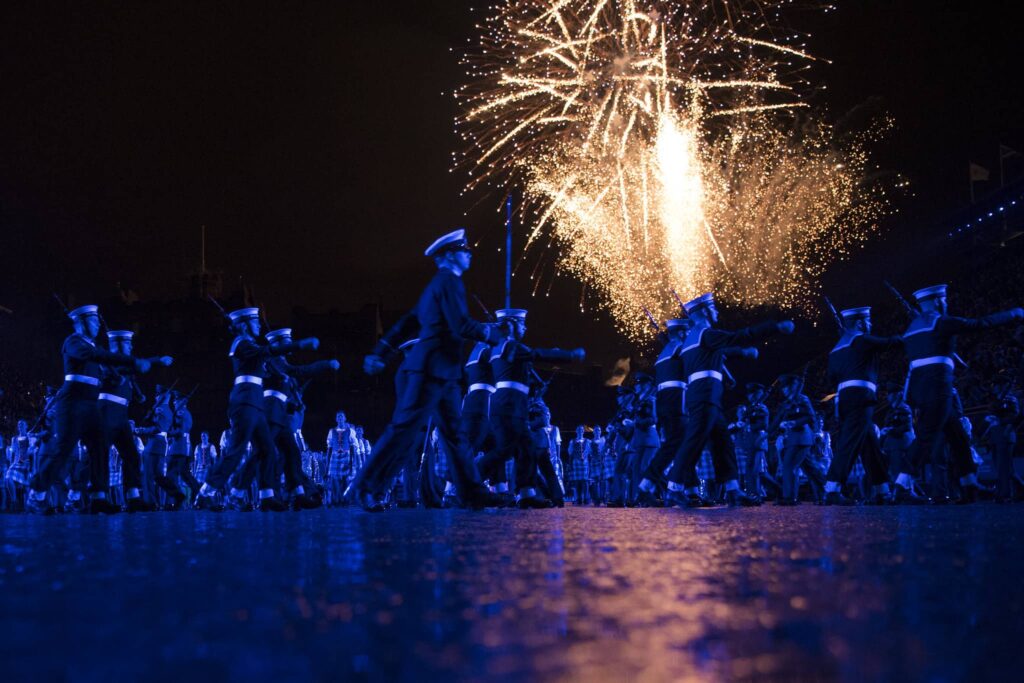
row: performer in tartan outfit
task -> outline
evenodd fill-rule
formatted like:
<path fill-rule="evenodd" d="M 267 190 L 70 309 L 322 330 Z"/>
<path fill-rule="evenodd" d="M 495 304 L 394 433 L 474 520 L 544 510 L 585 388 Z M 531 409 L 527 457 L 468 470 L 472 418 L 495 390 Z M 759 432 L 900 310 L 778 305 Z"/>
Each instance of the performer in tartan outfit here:
<path fill-rule="evenodd" d="M 590 461 L 590 443 L 584 436 L 585 429 L 582 424 L 576 427 L 576 437 L 568 444 L 568 451 L 570 467 L 570 474 L 569 478 L 574 497 L 574 504 L 578 506 L 589 503 Z"/>
<path fill-rule="evenodd" d="M 326 445 L 328 462 L 326 483 L 328 496 L 328 505 L 337 506 L 343 504 L 343 493 L 358 470 L 355 466 L 353 458 L 355 446 L 355 436 L 354 431 L 348 423 L 346 414 L 340 410 L 336 415 L 336 425 L 328 432 Z"/>

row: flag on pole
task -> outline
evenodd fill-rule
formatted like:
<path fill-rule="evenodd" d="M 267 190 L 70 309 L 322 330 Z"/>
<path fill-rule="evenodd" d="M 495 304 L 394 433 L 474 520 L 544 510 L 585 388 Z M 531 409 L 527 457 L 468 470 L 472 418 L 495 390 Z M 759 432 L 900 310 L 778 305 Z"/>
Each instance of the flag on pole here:
<path fill-rule="evenodd" d="M 1007 146 L 1000 143 L 999 145 L 999 149 L 1000 161 L 1014 156 L 1021 156 L 1021 154 L 1015 150 Z"/>
<path fill-rule="evenodd" d="M 973 162 L 969 162 L 969 173 L 971 182 L 981 182 L 989 180 L 989 170 L 982 166 Z"/>

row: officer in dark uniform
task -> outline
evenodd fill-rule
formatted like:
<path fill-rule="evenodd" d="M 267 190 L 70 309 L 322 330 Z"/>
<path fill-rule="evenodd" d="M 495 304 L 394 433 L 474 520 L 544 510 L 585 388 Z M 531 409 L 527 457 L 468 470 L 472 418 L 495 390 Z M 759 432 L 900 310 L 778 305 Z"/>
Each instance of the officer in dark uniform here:
<path fill-rule="evenodd" d="M 685 407 L 686 375 L 682 356 L 683 342 L 690 325 L 689 319 L 666 320 L 668 342 L 661 351 L 655 363 L 655 379 L 657 390 L 655 403 L 657 416 L 657 424 L 662 433 L 662 442 L 638 485 L 640 502 L 645 505 L 657 505 L 657 493 L 664 490 L 667 484 L 664 473 L 680 448 L 686 433 L 686 416 Z"/>
<path fill-rule="evenodd" d="M 687 377 L 686 408 L 688 415 L 685 436 L 669 476 L 668 503 L 690 507 L 702 505 L 695 468 L 705 445 L 710 441 L 717 481 L 724 484 L 729 505 L 759 505 L 758 500 L 743 493 L 738 484 L 734 449 L 722 408 L 725 351 L 731 347 L 744 348 L 744 355 L 756 357 L 756 350 L 745 347 L 778 333 L 791 334 L 794 328 L 792 321 L 768 322 L 733 332 L 715 329 L 718 313 L 712 294 L 707 293 L 684 304 L 687 315 L 695 322 L 693 328 L 687 332 L 681 352 Z"/>
<path fill-rule="evenodd" d="M 87 305 L 75 309 L 69 313 L 76 331 L 65 340 L 62 350 L 65 377 L 56 400 L 55 445 L 43 454 L 39 468 L 31 479 L 28 507 L 31 511 L 42 514 L 53 514 L 54 508 L 47 502 L 47 492 L 62 476 L 79 441 L 83 442 L 91 455 L 90 462 L 91 493 L 87 510 L 92 513 L 115 513 L 121 510 L 107 499 L 109 476 L 104 476 L 107 453 L 104 449 L 103 427 L 98 406 L 98 397 L 100 388 L 101 365 L 131 368 L 140 373 L 148 372 L 154 361 L 105 350 L 96 345 L 95 340 L 100 328 L 100 322 L 97 305 Z"/>
<path fill-rule="evenodd" d="M 396 326 L 411 330 L 413 319 L 419 328 L 418 341 L 409 352 L 399 371 L 400 378 L 395 381 L 401 387 L 392 421 L 375 445 L 365 466 L 349 487 L 348 493 L 367 511 L 384 511 L 382 500 L 396 476 L 419 451 L 424 425 L 433 416 L 447 452 L 458 494 L 463 503 L 477 508 L 491 503 L 491 495 L 481 482 L 467 444 L 457 433 L 461 398 L 462 340 L 497 341 L 497 333 L 468 316 L 464 284 L 460 276 L 470 267 L 471 257 L 464 230 L 459 229 L 441 237 L 427 248 L 424 254 L 434 260 L 439 269 L 422 294 L 415 308 Z M 389 348 L 380 341 L 364 361 L 364 371 L 375 375 L 384 369 Z"/>
<path fill-rule="evenodd" d="M 172 427 L 174 417 L 171 402 L 171 390 L 157 384 L 153 405 L 146 417 L 147 425 L 138 427 L 133 431 L 137 436 L 147 436 L 142 455 L 142 471 L 143 497 L 154 507 L 158 501 L 158 491 L 157 478 L 162 474 L 163 463 L 167 453 L 169 434 Z"/>
<path fill-rule="evenodd" d="M 202 485 L 192 474 L 188 465 L 190 453 L 190 432 L 192 428 L 193 420 L 187 404 L 189 398 L 171 390 L 168 407 L 172 416 L 167 438 L 166 459 L 166 473 L 157 473 L 155 481 L 166 493 L 170 501 L 165 509 L 172 510 L 180 509 L 186 498 L 179 485 L 179 480 L 183 481 L 189 488 L 193 496 L 198 493 Z"/>
<path fill-rule="evenodd" d="M 646 373 L 639 372 L 634 375 L 634 391 L 636 395 L 632 417 L 630 447 L 632 455 L 627 472 L 629 486 L 625 501 L 631 507 L 638 504 L 646 504 L 646 500 L 641 500 L 639 486 L 644 476 L 645 470 L 649 468 L 660 446 L 660 441 L 658 433 L 657 413 L 655 396 L 657 389 L 654 378 Z"/>
<path fill-rule="evenodd" d="M 271 357 L 284 355 L 298 349 L 316 349 L 319 345 L 317 338 L 309 338 L 293 343 L 262 344 L 259 338 L 260 331 L 259 308 L 251 307 L 234 311 L 228 315 L 236 335 L 229 352 L 235 376 L 230 396 L 228 413 L 231 426 L 230 438 L 219 461 L 212 467 L 201 487 L 197 501 L 197 508 L 220 511 L 225 508 L 217 498 L 238 466 L 250 442 L 252 446 L 251 458 L 259 460 L 278 458 L 277 452 L 264 409 L 263 385 L 267 375 L 266 363 Z M 276 497 L 273 489 L 262 489 L 260 493 L 260 508 L 264 510 L 283 511 L 288 509 L 287 505 Z M 236 501 L 245 492 L 233 488 L 232 493 Z"/>
<path fill-rule="evenodd" d="M 582 362 L 586 356 L 582 349 L 571 350 L 531 348 L 522 343 L 526 330 L 526 309 L 503 309 L 496 312 L 498 324 L 507 336 L 494 346 L 490 359 L 496 390 L 491 398 L 490 411 L 496 446 L 481 462 L 481 466 L 487 473 L 514 457 L 515 464 L 516 503 L 521 509 L 548 507 L 551 503 L 537 492 L 538 451 L 533 447 L 528 424 L 530 385 L 532 377 L 532 362 L 538 360 L 552 362 Z"/>
<path fill-rule="evenodd" d="M 272 356 L 267 362 L 268 375 L 264 384 L 264 408 L 274 442 L 283 459 L 285 483 L 295 509 L 312 509 L 322 506 L 322 499 L 302 469 L 302 459 L 293 425 L 293 417 L 303 406 L 299 381 L 328 372 L 336 372 L 340 367 L 338 360 L 326 360 L 295 366 L 284 356 Z M 292 344 L 292 329 L 283 328 L 265 334 L 268 344 Z M 259 473 L 261 489 L 273 487 L 277 482 L 274 476 L 278 473 L 270 461 L 265 461 L 265 470 Z"/>
<path fill-rule="evenodd" d="M 122 460 L 123 483 L 126 499 L 127 512 L 140 512 L 151 511 L 156 508 L 142 496 L 142 464 L 129 418 L 129 406 L 133 401 L 137 404 L 144 403 L 146 399 L 129 369 L 104 366 L 98 399 L 100 416 L 103 425 L 104 445 L 102 453 L 109 453 L 110 447 L 116 448 Z M 110 351 L 132 356 L 133 332 L 126 330 L 110 330 L 107 334 Z M 163 357 L 160 364 L 170 365 L 171 358 Z"/>
<path fill-rule="evenodd" d="M 902 347 L 902 340 L 899 336 L 879 337 L 871 334 L 870 307 L 845 309 L 839 313 L 845 329 L 836 345 L 829 354 L 828 367 L 829 380 L 837 385 L 835 397 L 837 414 L 839 421 L 839 433 L 833 459 L 826 477 L 824 501 L 826 505 L 853 505 L 854 501 L 842 495 L 841 488 L 848 478 L 856 457 L 860 456 L 869 481 L 873 487 L 871 502 L 886 503 L 891 497 L 885 463 L 874 423 L 874 410 L 877 400 L 877 391 L 879 356 L 885 351 Z"/>
<path fill-rule="evenodd" d="M 912 320 L 902 338 L 909 361 L 907 400 L 918 413 L 916 429 L 917 438 L 910 454 L 910 470 L 901 472 L 896 479 L 896 495 L 899 502 L 923 502 L 911 493 L 913 477 L 927 462 L 938 463 L 947 442 L 961 490 L 961 503 L 974 502 L 981 490 L 977 480 L 976 467 L 971 456 L 969 437 L 954 412 L 953 359 L 956 349 L 956 335 L 963 333 L 975 332 L 1024 320 L 1024 309 L 1016 308 L 975 319 L 947 316 L 946 285 L 935 285 L 914 292 L 921 313 Z"/>

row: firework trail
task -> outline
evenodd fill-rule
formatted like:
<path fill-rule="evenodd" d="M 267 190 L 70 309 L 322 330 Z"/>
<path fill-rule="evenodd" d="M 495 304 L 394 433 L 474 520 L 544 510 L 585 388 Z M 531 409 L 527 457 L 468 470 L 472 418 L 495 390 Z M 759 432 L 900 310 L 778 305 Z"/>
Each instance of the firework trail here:
<path fill-rule="evenodd" d="M 810 89 L 808 70 L 816 59 L 805 50 L 801 37 L 783 25 L 781 9 L 794 7 L 791 0 L 644 1 L 640 0 L 511 0 L 495 8 L 482 29 L 481 45 L 464 58 L 470 81 L 457 93 L 462 110 L 456 126 L 468 146 L 458 163 L 470 169 L 467 191 L 486 185 L 520 188 L 531 244 L 544 260 L 551 252 L 537 247 L 553 239 L 558 270 L 576 277 L 626 334 L 644 334 L 643 307 L 669 317 L 675 309 L 669 293 L 674 287 L 685 297 L 713 289 L 721 299 L 748 304 L 803 306 L 813 299 L 816 280 L 830 263 L 845 256 L 872 233 L 887 208 L 884 189 L 865 182 L 869 163 L 866 147 L 885 124 L 839 140 L 832 127 L 814 117 L 802 95 Z"/>

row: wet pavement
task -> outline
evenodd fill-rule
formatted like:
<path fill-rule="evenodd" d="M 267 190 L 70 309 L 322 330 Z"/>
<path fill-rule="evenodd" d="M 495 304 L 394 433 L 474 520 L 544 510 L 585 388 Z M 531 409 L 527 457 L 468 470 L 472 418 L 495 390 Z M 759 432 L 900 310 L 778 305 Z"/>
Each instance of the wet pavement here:
<path fill-rule="evenodd" d="M 794 509 L 627 510 L 587 508 L 523 512 L 397 511 L 377 516 L 344 509 L 281 514 L 153 513 L 109 518 L 1 516 L 0 526 L 0 679 L 41 681 L 302 680 L 712 681 L 761 680 L 912 681 L 1022 680 L 1020 652 L 1024 638 L 1024 506 L 981 505 L 968 508 L 821 508 L 807 505 Z"/>

